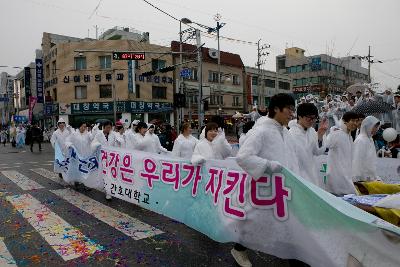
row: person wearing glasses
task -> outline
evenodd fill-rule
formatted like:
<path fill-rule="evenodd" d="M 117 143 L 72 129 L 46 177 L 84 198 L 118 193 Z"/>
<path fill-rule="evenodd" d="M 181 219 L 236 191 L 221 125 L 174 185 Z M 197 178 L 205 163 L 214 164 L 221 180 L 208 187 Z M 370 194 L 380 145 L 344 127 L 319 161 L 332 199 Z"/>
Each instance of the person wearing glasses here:
<path fill-rule="evenodd" d="M 267 118 L 263 117 L 256 121 L 256 125 L 249 131 L 243 144 L 239 149 L 236 160 L 240 167 L 255 179 L 258 179 L 267 173 L 280 173 L 283 167 L 287 168 L 295 173 L 299 173 L 299 166 L 295 151 L 295 146 L 293 138 L 289 133 L 287 127 L 290 120 L 292 120 L 295 109 L 295 101 L 292 96 L 288 94 L 281 93 L 273 96 L 270 101 L 269 105 Z M 236 244 L 231 251 L 231 253 L 236 261 L 240 266 L 250 266 L 252 265 L 246 252 L 246 248 L 240 244 Z M 245 230 L 242 235 L 246 235 Z"/>
<path fill-rule="evenodd" d="M 314 160 L 314 156 L 318 156 L 324 154 L 326 147 L 321 143 L 328 127 L 328 122 L 326 118 L 322 119 L 317 132 L 313 127 L 318 118 L 318 109 L 314 104 L 310 103 L 299 104 L 297 111 L 297 121 L 293 121 L 289 125 L 290 128 L 289 133 L 295 141 L 295 151 L 299 164 L 301 166 L 299 173 L 300 176 L 305 179 L 322 188 L 322 180 L 319 178 L 317 166 Z"/>

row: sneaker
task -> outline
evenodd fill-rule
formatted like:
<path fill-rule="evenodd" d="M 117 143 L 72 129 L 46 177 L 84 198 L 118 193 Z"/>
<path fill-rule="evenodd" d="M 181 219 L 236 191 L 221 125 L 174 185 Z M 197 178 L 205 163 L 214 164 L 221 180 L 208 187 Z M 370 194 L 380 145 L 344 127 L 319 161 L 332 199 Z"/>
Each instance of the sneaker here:
<path fill-rule="evenodd" d="M 112 198 L 112 196 L 107 194 L 105 198 L 107 199 L 105 200 L 111 200 Z"/>
<path fill-rule="evenodd" d="M 232 249 L 231 252 L 232 255 L 235 260 L 239 266 L 244 267 L 251 267 L 252 265 L 252 264 L 249 259 L 246 251 L 238 251 L 234 249 Z"/>

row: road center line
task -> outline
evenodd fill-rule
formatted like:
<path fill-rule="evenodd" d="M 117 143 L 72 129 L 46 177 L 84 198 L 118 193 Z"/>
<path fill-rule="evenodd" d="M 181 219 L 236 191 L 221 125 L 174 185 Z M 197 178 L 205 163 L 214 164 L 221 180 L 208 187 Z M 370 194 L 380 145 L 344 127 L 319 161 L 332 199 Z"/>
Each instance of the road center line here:
<path fill-rule="evenodd" d="M 94 200 L 82 194 L 70 189 L 60 189 L 58 190 L 49 190 L 53 193 L 67 201 L 80 209 L 93 216 L 99 220 L 111 226 L 136 240 L 145 238 L 164 233 L 158 229 L 129 216 L 101 203 Z"/>

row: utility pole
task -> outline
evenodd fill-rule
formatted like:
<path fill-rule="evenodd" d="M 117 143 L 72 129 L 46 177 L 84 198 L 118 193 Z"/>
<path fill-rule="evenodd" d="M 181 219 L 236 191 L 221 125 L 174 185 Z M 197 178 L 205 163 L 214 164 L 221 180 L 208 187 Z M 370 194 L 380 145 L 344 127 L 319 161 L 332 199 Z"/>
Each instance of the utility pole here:
<path fill-rule="evenodd" d="M 203 95 L 202 88 L 203 79 L 202 68 L 202 48 L 200 30 L 196 29 L 196 35 L 197 49 L 198 69 L 199 88 L 198 107 L 198 133 L 200 137 L 201 131 L 201 130 L 204 118 L 203 119 L 202 103 L 202 99 Z"/>
<path fill-rule="evenodd" d="M 264 73 L 261 67 L 265 63 L 266 59 L 266 56 L 270 55 L 268 51 L 267 53 L 267 49 L 270 48 L 270 45 L 264 44 L 260 46 L 261 39 L 259 39 L 257 43 L 257 61 L 256 65 L 258 69 L 259 80 L 261 81 L 261 90 L 258 90 L 259 102 L 258 104 L 262 107 L 266 106 L 265 105 L 264 86 L 265 86 L 264 79 Z"/>
<path fill-rule="evenodd" d="M 369 46 L 368 55 L 368 82 L 371 83 L 371 56 L 372 58 L 371 53 L 371 46 Z"/>
<path fill-rule="evenodd" d="M 98 39 L 98 29 L 99 29 L 98 25 L 94 25 L 96 26 L 92 26 L 95 28 L 96 40 Z"/>

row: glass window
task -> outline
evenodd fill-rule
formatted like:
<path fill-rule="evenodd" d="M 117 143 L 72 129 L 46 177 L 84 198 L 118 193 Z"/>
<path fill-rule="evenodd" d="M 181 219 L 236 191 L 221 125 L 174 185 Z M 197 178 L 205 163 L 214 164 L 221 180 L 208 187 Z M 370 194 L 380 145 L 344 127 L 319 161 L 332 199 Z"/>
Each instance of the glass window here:
<path fill-rule="evenodd" d="M 233 100 L 232 104 L 233 102 L 232 106 L 239 106 L 240 105 L 239 100 L 239 96 L 233 96 Z"/>
<path fill-rule="evenodd" d="M 253 105 L 257 105 L 258 103 L 258 96 L 253 96 Z"/>
<path fill-rule="evenodd" d="M 322 62 L 322 64 L 321 65 L 323 70 L 326 70 L 327 68 L 327 62 Z"/>
<path fill-rule="evenodd" d="M 152 88 L 152 98 L 155 99 L 167 99 L 167 93 L 166 95 L 167 89 L 166 87 L 154 86 Z"/>
<path fill-rule="evenodd" d="M 75 70 L 81 70 L 86 69 L 86 57 L 76 57 L 75 60 Z"/>
<path fill-rule="evenodd" d="M 210 71 L 209 72 L 209 77 L 208 81 L 211 82 L 218 82 L 218 72 Z"/>
<path fill-rule="evenodd" d="M 86 99 L 87 97 L 87 86 L 75 86 L 75 99 Z"/>
<path fill-rule="evenodd" d="M 165 67 L 166 66 L 166 62 L 165 60 L 153 59 L 152 60 L 152 70 L 154 71 Z"/>
<path fill-rule="evenodd" d="M 318 84 L 318 77 L 312 77 L 311 79 L 311 83 L 314 84 Z"/>
<path fill-rule="evenodd" d="M 266 87 L 275 88 L 275 80 L 267 79 L 265 81 L 265 85 Z"/>
<path fill-rule="evenodd" d="M 290 83 L 281 81 L 279 81 L 279 89 L 288 90 L 290 90 Z"/>
<path fill-rule="evenodd" d="M 100 63 L 100 69 L 110 69 L 111 67 L 111 56 L 101 56 L 99 57 Z"/>
<path fill-rule="evenodd" d="M 233 85 L 240 85 L 239 76 L 237 75 L 232 75 L 232 81 Z"/>
<path fill-rule="evenodd" d="M 57 71 L 56 66 L 56 61 L 53 61 L 52 64 L 52 74 L 56 74 L 56 69 Z"/>
<path fill-rule="evenodd" d="M 100 94 L 100 98 L 112 98 L 112 86 L 110 85 L 99 85 Z"/>
<path fill-rule="evenodd" d="M 291 69 L 290 72 L 292 73 L 296 73 L 296 66 L 293 66 L 289 68 Z"/>
<path fill-rule="evenodd" d="M 56 103 L 57 101 L 57 88 L 54 88 L 53 91 L 53 98 L 55 99 L 53 99 Z"/>
<path fill-rule="evenodd" d="M 136 84 L 136 98 L 140 98 L 140 85 L 138 84 Z"/>
<path fill-rule="evenodd" d="M 297 86 L 297 79 L 293 79 L 293 86 Z"/>
<path fill-rule="evenodd" d="M 258 85 L 258 76 L 252 76 L 252 85 Z"/>
<path fill-rule="evenodd" d="M 296 72 L 302 72 L 302 65 L 300 65 L 296 67 Z"/>

